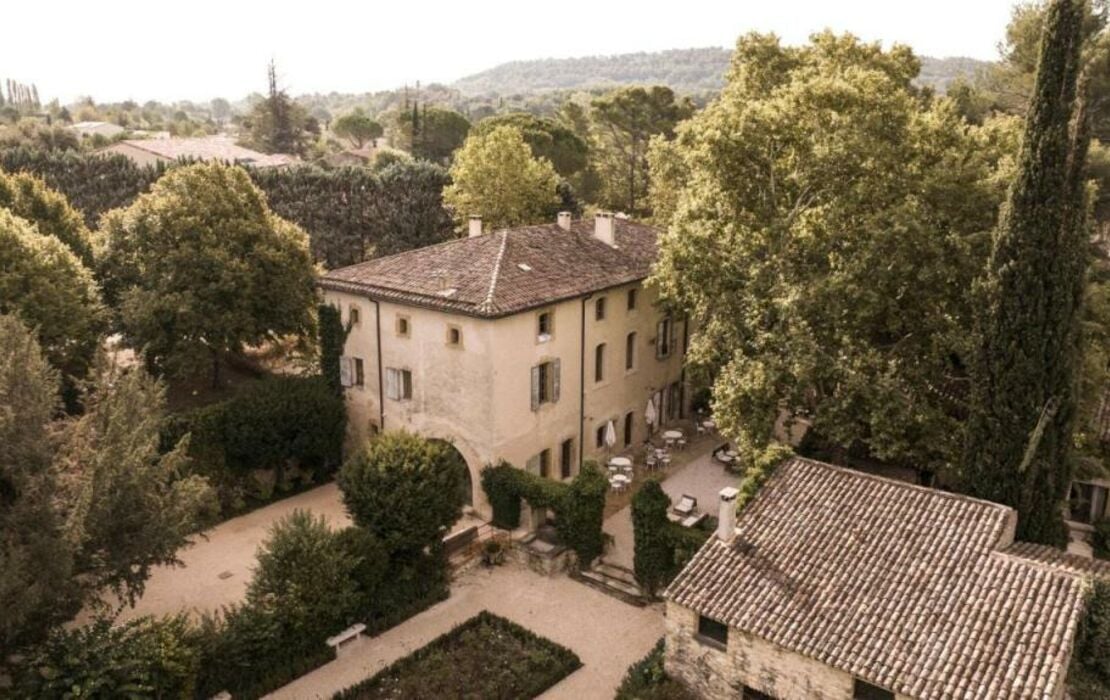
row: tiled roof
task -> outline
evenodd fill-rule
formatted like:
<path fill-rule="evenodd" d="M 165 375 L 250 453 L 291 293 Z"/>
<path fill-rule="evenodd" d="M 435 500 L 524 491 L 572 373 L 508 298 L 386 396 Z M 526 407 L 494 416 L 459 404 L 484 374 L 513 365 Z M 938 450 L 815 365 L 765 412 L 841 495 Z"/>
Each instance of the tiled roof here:
<path fill-rule="evenodd" d="M 170 160 L 175 160 L 183 158 L 209 161 L 214 160 L 245 164 L 257 167 L 275 167 L 284 166 L 296 162 L 296 158 L 283 154 L 265 154 L 237 145 L 233 139 L 223 136 L 206 136 L 201 137 L 154 139 L 141 139 L 125 140 L 118 142 Z"/>
<path fill-rule="evenodd" d="M 509 229 L 474 237 L 458 239 L 330 271 L 317 281 L 323 288 L 362 294 L 370 297 L 484 317 L 498 317 L 646 278 L 656 257 L 656 229 L 624 219 L 614 219 L 616 248 L 593 237 L 594 221 L 575 221 L 568 232 L 554 223 Z"/>
<path fill-rule="evenodd" d="M 1084 581 L 1042 555 L 1034 563 L 1001 551 L 1011 545 L 1015 511 L 1000 505 L 895 481 L 795 457 L 780 465 L 738 517 L 737 535 L 730 544 L 712 536 L 666 591 L 669 600 L 736 628 L 890 690 L 920 699 L 1054 698 L 1064 682 L 1075 630 L 1082 611 Z"/>
<path fill-rule="evenodd" d="M 1024 542 L 1016 542 L 1004 551 L 1004 553 L 1030 562 L 1076 575 L 1086 575 L 1104 577 L 1110 577 L 1110 561 L 1105 561 L 1070 553 L 1050 546 Z"/>

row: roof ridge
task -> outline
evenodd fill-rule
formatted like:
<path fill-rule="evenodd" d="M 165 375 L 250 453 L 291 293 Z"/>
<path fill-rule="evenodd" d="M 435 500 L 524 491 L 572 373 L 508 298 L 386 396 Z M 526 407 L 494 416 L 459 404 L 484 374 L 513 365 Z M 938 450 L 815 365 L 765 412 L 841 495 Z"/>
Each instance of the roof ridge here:
<path fill-rule="evenodd" d="M 493 267 L 488 291 L 486 297 L 479 307 L 482 311 L 489 312 L 494 309 L 494 298 L 502 262 L 507 245 L 509 229 L 501 231 L 502 239 Z"/>

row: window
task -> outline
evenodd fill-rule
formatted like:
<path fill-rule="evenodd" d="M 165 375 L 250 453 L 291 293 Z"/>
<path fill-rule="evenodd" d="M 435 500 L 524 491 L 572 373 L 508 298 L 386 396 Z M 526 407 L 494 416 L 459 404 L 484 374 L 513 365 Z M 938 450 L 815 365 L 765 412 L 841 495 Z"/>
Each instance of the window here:
<path fill-rule="evenodd" d="M 626 338 L 626 352 L 625 365 L 626 371 L 634 369 L 635 363 L 635 353 L 636 333 L 631 331 Z"/>
<path fill-rule="evenodd" d="M 537 319 L 537 341 L 542 343 L 550 340 L 553 334 L 553 319 L 552 312 L 546 311 L 538 314 Z"/>
<path fill-rule="evenodd" d="M 662 359 L 670 356 L 673 348 L 673 324 L 671 319 L 668 317 L 661 320 L 657 325 L 656 348 L 656 357 Z"/>
<path fill-rule="evenodd" d="M 340 358 L 340 382 L 342 387 L 350 387 L 354 385 L 355 379 L 355 358 L 344 356 Z"/>
<path fill-rule="evenodd" d="M 363 360 L 360 358 L 353 358 L 354 372 L 354 384 L 357 386 L 364 386 L 364 371 Z"/>
<path fill-rule="evenodd" d="M 606 446 L 605 439 L 607 424 L 603 423 L 597 427 L 596 432 L 596 448 L 603 448 Z"/>
<path fill-rule="evenodd" d="M 606 343 L 599 343 L 595 349 L 595 382 L 599 382 L 603 381 L 605 372 L 604 371 L 605 353 Z"/>
<path fill-rule="evenodd" d="M 386 368 L 386 393 L 388 398 L 395 400 L 407 400 L 412 398 L 412 378 L 411 371 L 406 369 Z"/>
<path fill-rule="evenodd" d="M 625 448 L 631 445 L 633 440 L 633 429 L 634 415 L 632 411 L 625 414 L 623 432 L 624 443 Z"/>
<path fill-rule="evenodd" d="M 595 320 L 600 321 L 605 319 L 606 309 L 606 297 L 599 297 L 595 303 Z"/>
<path fill-rule="evenodd" d="M 723 648 L 727 646 L 728 636 L 728 627 L 722 623 L 704 616 L 699 616 L 697 635 L 703 641 L 708 641 L 711 645 Z"/>
<path fill-rule="evenodd" d="M 539 466 L 539 476 L 547 478 L 550 474 L 551 453 L 550 449 L 544 449 L 539 454 L 539 458 L 538 462 Z"/>
<path fill-rule="evenodd" d="M 410 333 L 410 324 L 408 316 L 398 315 L 396 322 L 396 332 L 398 336 L 408 337 Z"/>
<path fill-rule="evenodd" d="M 352 304 L 349 309 L 349 323 L 353 325 L 359 325 L 360 321 L 360 311 L 358 307 Z"/>
<path fill-rule="evenodd" d="M 562 479 L 570 478 L 572 470 L 573 460 L 573 439 L 565 439 L 560 446 L 560 475 Z"/>
<path fill-rule="evenodd" d="M 1107 514 L 1106 506 L 1110 490 L 1106 487 L 1089 483 L 1073 482 L 1068 500 L 1069 512 L 1069 519 L 1076 522 L 1092 524 L 1103 518 Z"/>
<path fill-rule="evenodd" d="M 894 700 L 895 696 L 893 692 L 887 690 L 880 687 L 869 684 L 859 679 L 854 679 L 853 690 L 853 700 Z"/>
<path fill-rule="evenodd" d="M 531 409 L 536 412 L 543 403 L 555 403 L 559 400 L 560 380 L 560 361 L 556 359 L 542 363 L 531 368 Z"/>
<path fill-rule="evenodd" d="M 461 346 L 461 329 L 457 326 L 449 325 L 447 331 L 447 345 L 456 347 Z"/>
<path fill-rule="evenodd" d="M 632 311 L 636 309 L 637 303 L 637 298 L 638 288 L 632 288 L 628 290 L 627 297 L 627 310 Z"/>
<path fill-rule="evenodd" d="M 777 700 L 772 696 L 745 685 L 742 687 L 741 700 Z"/>

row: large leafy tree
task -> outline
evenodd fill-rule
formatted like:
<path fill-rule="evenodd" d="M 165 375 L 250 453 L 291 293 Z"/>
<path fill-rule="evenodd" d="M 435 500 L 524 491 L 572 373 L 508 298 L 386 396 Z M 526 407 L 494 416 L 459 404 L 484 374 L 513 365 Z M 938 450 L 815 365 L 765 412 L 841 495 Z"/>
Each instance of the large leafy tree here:
<path fill-rule="evenodd" d="M 7 208 L 15 215 L 36 225 L 39 233 L 57 238 L 69 247 L 87 267 L 93 266 L 93 241 L 82 217 L 69 203 L 63 195 L 49 188 L 39 178 L 27 173 L 7 174 L 0 170 L 0 208 Z"/>
<path fill-rule="evenodd" d="M 103 219 L 101 230 L 105 238 L 103 273 L 109 298 L 120 308 L 120 327 L 133 346 L 146 349 L 150 360 L 172 371 L 192 366 L 199 356 L 211 359 L 213 383 L 218 383 L 219 356 L 286 334 L 304 334 L 312 328 L 313 268 L 304 231 L 270 212 L 264 196 L 241 168 L 212 163 L 186 166 L 170 171 L 128 209 L 113 211 Z"/>
<path fill-rule="evenodd" d="M 444 531 L 458 519 L 463 503 L 462 494 L 466 465 L 462 463 L 453 447 L 442 441 L 429 440 L 403 431 L 388 433 L 373 441 L 348 461 L 340 471 L 338 479 L 344 502 L 355 523 L 377 537 L 391 553 L 417 553 L 439 541 Z"/>
<path fill-rule="evenodd" d="M 106 328 L 107 315 L 101 301 L 100 292 L 90 272 L 61 239 L 38 232 L 33 225 L 0 206 L 0 313 L 16 313 L 37 332 L 38 338 L 47 357 L 63 374 L 72 386 L 72 380 L 83 378 L 95 352 L 100 334 Z"/>
<path fill-rule="evenodd" d="M 676 100 L 672 89 L 662 86 L 622 88 L 593 100 L 590 107 L 590 116 L 597 145 L 595 159 L 603 184 L 601 195 L 603 205 L 635 215 L 650 214 L 648 195 L 649 171 L 647 157 L 651 137 L 658 135 L 672 137 L 677 123 L 693 114 L 693 105 L 687 100 Z"/>
<path fill-rule="evenodd" d="M 511 126 L 517 129 L 531 149 L 534 157 L 547 159 L 561 177 L 568 178 L 577 174 L 587 167 L 589 150 L 586 142 L 571 129 L 551 119 L 536 116 L 526 112 L 514 112 L 487 117 L 474 126 L 472 133 L 478 135 L 485 135 L 500 126 Z"/>
<path fill-rule="evenodd" d="M 822 33 L 800 48 L 784 48 L 775 37 L 755 34 L 739 39 L 722 96 L 681 127 L 659 173 L 671 191 L 655 282 L 666 302 L 693 316 L 698 329 L 691 346 L 691 361 L 713 379 L 714 407 L 722 427 L 752 452 L 768 443 L 781 410 L 810 415 L 816 431 L 838 446 L 861 446 L 874 457 L 934 470 L 955 463 L 959 449 L 958 409 L 945 398 L 966 384 L 967 331 L 973 306 L 967 291 L 981 268 L 999 194 L 991 179 L 996 158 L 992 140 L 967 128 L 948 102 L 927 103 L 911 86 L 920 64 L 905 46 L 886 51 L 851 37 Z"/>
<path fill-rule="evenodd" d="M 1060 507 L 1070 482 L 1079 354 L 1079 318 L 1088 258 L 1084 170 L 1089 134 L 1083 99 L 1076 95 L 1085 4 L 1080 0 L 1052 0 L 1047 9 L 1032 100 L 1027 114 L 1017 174 L 1009 190 L 989 260 L 984 288 L 984 307 L 963 470 L 967 488 L 978 496 L 1012 505 L 1019 511 L 1018 536 L 1033 541 L 1062 544 L 1067 540 Z"/>
<path fill-rule="evenodd" d="M 549 161 L 535 158 L 520 132 L 512 126 L 502 126 L 468 139 L 456 155 L 451 171 L 452 183 L 444 191 L 444 201 L 452 210 L 456 220 L 463 226 L 470 215 L 482 216 L 484 225 L 491 229 L 534 223 L 547 219 L 551 209 L 560 203 L 557 188 L 559 181 L 558 175 Z"/>
<path fill-rule="evenodd" d="M 335 135 L 348 141 L 351 146 L 357 149 L 383 135 L 383 129 L 381 125 L 370 117 L 361 107 L 336 119 L 332 126 L 332 130 Z"/>

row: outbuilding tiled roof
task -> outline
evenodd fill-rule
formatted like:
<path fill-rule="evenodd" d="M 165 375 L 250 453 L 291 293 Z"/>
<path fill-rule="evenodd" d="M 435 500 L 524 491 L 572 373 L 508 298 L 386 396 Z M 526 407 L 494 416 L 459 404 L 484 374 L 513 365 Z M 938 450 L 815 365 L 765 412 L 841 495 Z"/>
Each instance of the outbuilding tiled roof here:
<path fill-rule="evenodd" d="M 153 139 L 139 139 L 125 140 L 118 142 L 169 160 L 192 159 L 207 161 L 223 161 L 248 165 L 261 168 L 287 166 L 297 161 L 295 157 L 283 154 L 265 154 L 237 145 L 233 139 L 223 136 L 205 136 L 200 137 Z M 113 147 L 107 146 L 108 151 Z"/>
<path fill-rule="evenodd" d="M 712 536 L 666 591 L 669 601 L 895 692 L 921 699 L 1054 698 L 1064 683 L 1076 627 L 1082 611 L 1085 583 L 1067 563 L 1061 566 L 1039 549 L 1011 548 L 1016 515 L 1012 509 L 997 504 L 899 482 L 800 458 L 783 462 L 739 516 L 735 539 L 727 544 Z"/>
<path fill-rule="evenodd" d="M 614 219 L 616 248 L 593 237 L 594 221 L 575 221 L 567 231 L 555 223 L 515 228 L 450 241 L 330 271 L 317 281 L 324 288 L 482 317 L 499 317 L 646 278 L 656 257 L 656 229 L 624 219 Z"/>

